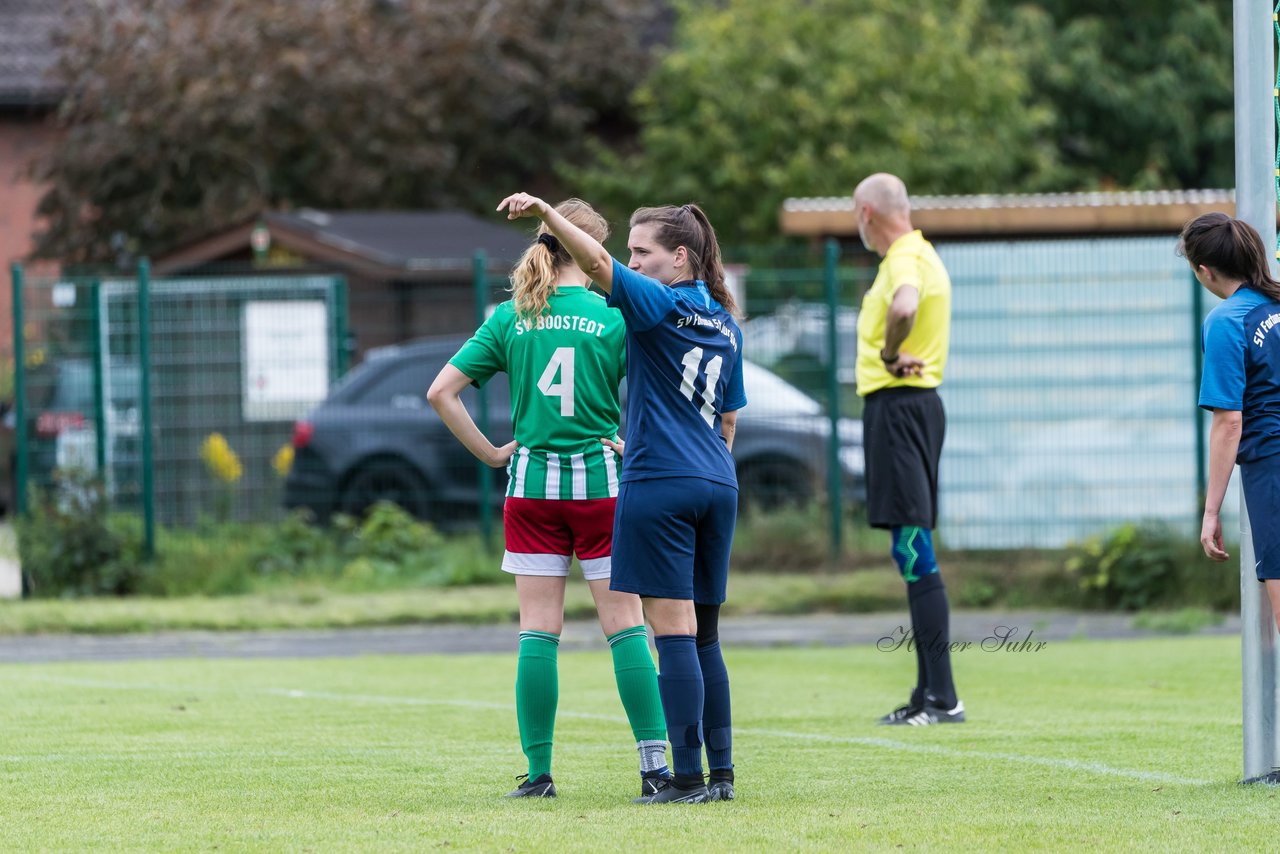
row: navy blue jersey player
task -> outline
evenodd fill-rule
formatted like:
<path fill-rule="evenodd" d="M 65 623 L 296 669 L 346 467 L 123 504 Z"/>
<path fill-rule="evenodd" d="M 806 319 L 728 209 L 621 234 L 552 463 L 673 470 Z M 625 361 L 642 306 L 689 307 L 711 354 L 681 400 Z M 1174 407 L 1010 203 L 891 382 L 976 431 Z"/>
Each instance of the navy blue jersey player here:
<path fill-rule="evenodd" d="M 1201 215 L 1187 224 L 1181 232 L 1179 250 L 1187 259 L 1201 285 L 1223 300 L 1205 319 L 1202 330 L 1204 366 L 1198 404 L 1212 413 L 1208 480 L 1200 540 L 1207 557 L 1223 562 L 1229 558 L 1223 543 L 1220 509 L 1234 465 L 1238 462 L 1251 526 L 1257 580 L 1264 585 L 1279 629 L 1280 625 L 1280 508 L 1280 283 L 1272 277 L 1267 251 L 1257 231 L 1242 221 L 1217 212 Z"/>
<path fill-rule="evenodd" d="M 741 332 L 732 315 L 735 306 L 725 283 L 719 248 L 712 226 L 697 205 L 641 208 L 631 216 L 628 267 L 613 259 L 600 243 L 575 226 L 540 199 L 522 193 L 508 197 L 497 207 L 511 218 L 539 217 L 621 312 L 627 327 L 627 436 L 615 520 L 611 589 L 640 594 L 659 649 L 659 681 L 676 775 L 641 802 L 650 803 L 731 800 L 734 795 L 729 681 L 718 641 L 718 612 L 725 596 L 730 549 L 736 520 L 737 482 L 731 453 L 737 413 L 746 403 L 741 373 Z M 705 745 L 711 785 L 703 777 L 702 754 Z"/>

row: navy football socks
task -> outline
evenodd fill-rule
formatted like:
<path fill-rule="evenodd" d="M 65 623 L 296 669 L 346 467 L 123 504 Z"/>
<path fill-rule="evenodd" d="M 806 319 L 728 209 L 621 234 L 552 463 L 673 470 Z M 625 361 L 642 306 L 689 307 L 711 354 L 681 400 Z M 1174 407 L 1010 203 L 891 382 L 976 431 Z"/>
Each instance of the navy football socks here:
<path fill-rule="evenodd" d="M 702 778 L 702 733 L 701 724 L 704 708 L 704 682 L 694 635 L 663 635 L 654 637 L 659 660 L 659 685 L 667 726 L 667 732 L 672 748 L 672 767 L 678 778 Z"/>

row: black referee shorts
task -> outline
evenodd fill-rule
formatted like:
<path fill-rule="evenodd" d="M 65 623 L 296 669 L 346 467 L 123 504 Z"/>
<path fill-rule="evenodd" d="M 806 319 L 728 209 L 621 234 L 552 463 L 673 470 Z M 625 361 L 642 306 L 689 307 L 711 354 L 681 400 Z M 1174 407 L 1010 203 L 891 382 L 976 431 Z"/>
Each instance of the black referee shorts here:
<path fill-rule="evenodd" d="M 863 415 L 865 459 L 869 522 L 874 527 L 916 526 L 932 530 L 937 526 L 938 470 L 945 432 L 945 414 L 941 399 L 935 390 L 909 387 L 894 387 L 873 392 L 865 398 Z"/>

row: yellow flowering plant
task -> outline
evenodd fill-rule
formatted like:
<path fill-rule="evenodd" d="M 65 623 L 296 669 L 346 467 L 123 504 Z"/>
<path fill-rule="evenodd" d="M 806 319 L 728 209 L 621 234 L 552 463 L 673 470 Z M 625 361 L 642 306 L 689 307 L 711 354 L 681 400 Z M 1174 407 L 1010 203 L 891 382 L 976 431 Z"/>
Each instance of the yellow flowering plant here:
<path fill-rule="evenodd" d="M 216 506 L 216 514 L 220 521 L 226 521 L 230 516 L 234 486 L 242 476 L 243 471 L 240 459 L 222 434 L 216 432 L 209 435 L 200 446 L 200 454 L 210 475 L 221 485 Z"/>
<path fill-rule="evenodd" d="M 291 469 L 294 458 L 294 447 L 289 443 L 282 445 L 273 457 L 271 465 L 279 477 L 283 479 L 287 477 Z"/>

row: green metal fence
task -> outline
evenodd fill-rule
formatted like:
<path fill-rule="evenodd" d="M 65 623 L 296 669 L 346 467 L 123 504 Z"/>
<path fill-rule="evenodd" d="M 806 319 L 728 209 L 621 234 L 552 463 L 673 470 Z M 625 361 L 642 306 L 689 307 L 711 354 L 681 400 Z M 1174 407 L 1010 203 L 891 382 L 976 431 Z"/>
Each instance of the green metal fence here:
<path fill-rule="evenodd" d="M 441 365 L 507 293 L 511 260 L 477 256 L 438 265 L 459 272 L 427 280 L 348 283 L 330 270 L 221 270 L 184 278 L 150 278 L 145 265 L 133 276 L 37 278 L 13 271 L 17 371 L 17 483 L 45 485 L 55 468 L 73 466 L 103 472 L 117 508 L 149 513 L 156 524 L 181 525 L 206 517 L 265 520 L 303 506 L 322 519 L 389 497 L 443 528 L 478 527 L 497 542 L 505 474 L 476 463 L 434 417 L 423 395 Z M 1199 364 L 1198 326 L 1213 297 L 1203 297 L 1169 238 L 938 244 L 954 284 L 952 350 L 942 392 L 950 417 L 941 475 L 941 541 L 953 548 L 1055 547 L 1126 522 L 1151 519 L 1193 530 L 1204 485 L 1204 419 L 1195 406 Z M 742 304 L 747 396 L 735 446 L 744 506 L 817 505 L 833 550 L 840 550 L 841 521 L 859 509 L 864 493 L 859 400 L 854 380 L 856 314 L 879 259 L 830 243 L 796 250 L 726 252 L 730 277 Z M 508 386 L 502 377 L 463 397 L 494 441 L 510 439 Z"/>
<path fill-rule="evenodd" d="M 345 366 L 345 284 L 334 276 L 152 278 L 144 261 L 133 277 L 32 277 L 14 269 L 15 353 L 20 368 L 16 378 L 16 493 L 20 508 L 30 487 L 48 488 L 57 469 L 76 468 L 100 473 L 115 508 L 143 514 L 152 537 L 154 524 L 189 525 L 202 518 L 249 520 L 278 516 L 295 420 L 322 401 Z"/>

